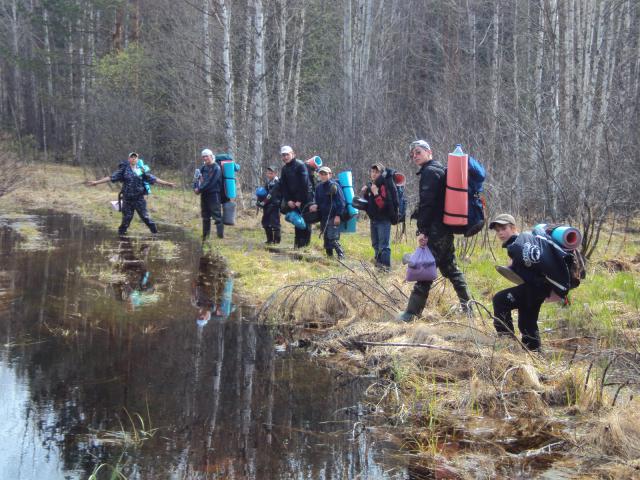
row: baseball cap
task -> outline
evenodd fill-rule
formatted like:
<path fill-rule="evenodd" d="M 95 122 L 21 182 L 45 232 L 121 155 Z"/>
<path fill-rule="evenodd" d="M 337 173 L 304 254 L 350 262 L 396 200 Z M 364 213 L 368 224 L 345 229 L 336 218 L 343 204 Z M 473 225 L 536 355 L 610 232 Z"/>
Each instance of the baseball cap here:
<path fill-rule="evenodd" d="M 280 152 L 281 155 L 286 154 L 293 153 L 293 150 L 291 146 L 286 145 L 281 147 Z"/>
<path fill-rule="evenodd" d="M 378 172 L 382 173 L 385 169 L 383 164 L 379 162 L 378 162 L 376 163 L 375 163 L 370 166 L 370 169 L 374 169 L 375 168 Z"/>
<path fill-rule="evenodd" d="M 323 172 L 331 174 L 332 172 L 330 168 L 326 166 L 323 166 L 319 168 L 318 173 L 323 173 Z"/>
<path fill-rule="evenodd" d="M 138 154 L 135 152 L 130 152 L 128 155 L 128 157 L 138 157 Z"/>
<path fill-rule="evenodd" d="M 511 215 L 509 214 L 503 213 L 498 215 L 493 219 L 489 225 L 489 229 L 494 229 L 495 225 L 498 224 L 504 225 L 511 224 L 515 226 L 516 224 L 515 218 Z"/>
<path fill-rule="evenodd" d="M 409 149 L 410 153 L 414 148 L 418 147 L 431 151 L 431 148 L 428 142 L 424 140 L 423 141 L 422 139 L 411 142 Z"/>
<path fill-rule="evenodd" d="M 213 152 L 209 149 L 203 149 L 201 153 L 201 156 L 209 156 L 213 157 Z"/>
<path fill-rule="evenodd" d="M 274 172 L 277 172 L 277 167 L 276 167 L 272 165 L 269 166 L 265 169 L 268 171 Z"/>

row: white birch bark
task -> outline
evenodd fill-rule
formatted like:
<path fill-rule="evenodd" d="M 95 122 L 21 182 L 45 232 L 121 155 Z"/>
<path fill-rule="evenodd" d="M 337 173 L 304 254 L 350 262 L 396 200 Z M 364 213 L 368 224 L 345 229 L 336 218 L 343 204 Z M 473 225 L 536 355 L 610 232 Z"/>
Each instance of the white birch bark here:
<path fill-rule="evenodd" d="M 491 157 L 495 159 L 495 153 L 497 150 L 496 140 L 497 136 L 498 116 L 499 91 L 500 73 L 500 46 L 499 42 L 500 34 L 500 0 L 495 0 L 492 22 L 493 33 L 492 40 L 492 59 L 491 82 L 491 116 L 490 121 L 491 129 L 490 133 L 491 137 L 491 143 L 490 147 Z"/>
<path fill-rule="evenodd" d="M 223 29 L 223 40 L 222 59 L 224 75 L 225 91 L 224 109 L 225 111 L 225 138 L 228 149 L 236 155 L 236 144 L 234 114 L 234 90 L 233 73 L 231 53 L 231 23 L 230 14 L 226 0 L 218 0 L 220 11 L 220 18 Z"/>
<path fill-rule="evenodd" d="M 253 182 L 257 184 L 260 179 L 260 174 L 263 152 L 264 130 L 264 104 L 265 100 L 264 93 L 266 89 L 265 85 L 264 48 L 264 19 L 263 4 L 262 0 L 254 0 L 255 18 L 254 40 L 255 48 L 254 75 L 255 80 L 253 106 L 253 155 L 251 163 L 253 178 Z"/>
<path fill-rule="evenodd" d="M 23 102 L 22 79 L 22 72 L 19 63 L 16 61 L 13 67 L 13 107 L 14 123 L 18 136 L 24 127 L 24 113 Z M 11 16 L 10 20 L 11 26 L 11 41 L 13 53 L 16 60 L 19 58 L 19 41 L 20 35 L 19 28 L 18 7 L 17 0 L 13 0 L 11 4 Z"/>
<path fill-rule="evenodd" d="M 210 0 L 203 0 L 202 5 L 202 18 L 204 67 L 205 85 L 205 96 L 207 103 L 207 112 L 206 116 L 207 122 L 207 130 L 212 133 L 214 125 L 214 108 L 212 60 L 210 22 L 210 17 L 211 13 L 210 6 Z"/>
<path fill-rule="evenodd" d="M 285 76 L 285 63 L 287 31 L 287 4 L 286 0 L 278 0 L 279 13 L 278 22 L 278 65 L 276 73 L 277 102 L 278 110 L 278 126 L 279 130 L 278 139 L 281 145 L 285 140 L 285 127 L 287 107 Z"/>
<path fill-rule="evenodd" d="M 291 130 L 292 138 L 296 139 L 297 133 L 299 101 L 299 96 L 301 81 L 301 70 L 304 47 L 305 27 L 306 11 L 305 0 L 303 0 L 300 13 L 299 39 L 296 51 L 296 63 L 294 80 L 293 84 L 292 101 Z"/>
<path fill-rule="evenodd" d="M 343 140 L 344 148 L 344 158 L 348 160 L 352 158 L 353 137 L 353 82 L 354 78 L 353 63 L 352 36 L 352 7 L 351 0 L 345 0 L 343 8 L 343 79 L 344 101 L 344 136 Z"/>

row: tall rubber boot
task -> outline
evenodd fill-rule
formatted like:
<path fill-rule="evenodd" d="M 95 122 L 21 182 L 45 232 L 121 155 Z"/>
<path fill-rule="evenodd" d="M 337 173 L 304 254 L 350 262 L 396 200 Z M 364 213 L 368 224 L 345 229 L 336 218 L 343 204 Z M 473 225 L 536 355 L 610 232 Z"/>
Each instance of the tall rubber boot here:
<path fill-rule="evenodd" d="M 217 237 L 221 239 L 224 238 L 224 224 L 222 223 L 218 223 L 220 224 L 216 224 L 216 227 Z"/>
<path fill-rule="evenodd" d="M 210 218 L 204 218 L 202 219 L 203 229 L 202 240 L 203 242 L 207 240 L 210 234 L 211 228 L 211 222 Z"/>
<path fill-rule="evenodd" d="M 338 259 L 344 259 L 344 251 L 342 247 L 338 241 L 337 240 L 334 244 L 334 246 L 337 256 Z"/>
<path fill-rule="evenodd" d="M 273 231 L 273 239 L 275 244 L 280 244 L 281 240 L 281 232 L 280 228 L 274 228 Z"/>
<path fill-rule="evenodd" d="M 273 240 L 272 233 L 272 229 L 268 227 L 264 227 L 264 229 L 266 236 L 266 240 L 265 244 L 270 244 L 274 243 Z"/>
<path fill-rule="evenodd" d="M 426 305 L 432 282 L 416 282 L 409 298 L 406 310 L 399 315 L 397 318 L 405 322 L 410 322 L 421 315 Z"/>

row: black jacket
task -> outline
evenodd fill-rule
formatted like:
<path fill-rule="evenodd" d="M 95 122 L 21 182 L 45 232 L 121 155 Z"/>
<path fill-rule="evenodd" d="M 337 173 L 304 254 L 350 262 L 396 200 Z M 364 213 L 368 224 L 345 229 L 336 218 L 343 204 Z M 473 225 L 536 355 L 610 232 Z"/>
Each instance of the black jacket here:
<path fill-rule="evenodd" d="M 444 207 L 444 199 L 446 183 L 446 171 L 442 164 L 434 160 L 431 160 L 423 165 L 417 174 L 420 175 L 419 188 L 419 203 L 416 215 L 418 232 L 424 234 L 433 236 L 434 231 L 447 231 L 442 222 Z"/>
<path fill-rule="evenodd" d="M 364 195 L 364 197 L 368 202 L 366 211 L 369 218 L 375 221 L 390 221 L 391 220 L 389 212 L 391 200 L 390 195 L 385 184 L 385 177 L 381 174 L 374 182 L 378 188 L 378 196 L 374 196 L 371 190 L 372 182 L 368 182 L 366 188 Z M 382 207 L 378 204 L 381 203 Z"/>
<path fill-rule="evenodd" d="M 295 158 L 283 166 L 280 177 L 280 190 L 282 197 L 285 202 L 292 201 L 296 202 L 299 201 L 304 205 L 313 200 L 313 192 L 306 165 L 301 161 Z"/>
<path fill-rule="evenodd" d="M 145 183 L 154 184 L 156 181 L 156 177 L 140 169 L 133 170 L 127 160 L 125 160 L 119 164 L 118 170 L 112 174 L 110 179 L 112 183 L 119 182 L 123 183 L 122 191 L 124 199 L 131 200 L 141 198 L 147 193 Z"/>
<path fill-rule="evenodd" d="M 210 165 L 204 164 L 200 167 L 201 177 L 199 184 L 194 185 L 194 188 L 198 187 L 198 193 L 206 196 L 213 195 L 219 195 L 223 188 L 222 172 L 220 167 L 215 161 Z"/>

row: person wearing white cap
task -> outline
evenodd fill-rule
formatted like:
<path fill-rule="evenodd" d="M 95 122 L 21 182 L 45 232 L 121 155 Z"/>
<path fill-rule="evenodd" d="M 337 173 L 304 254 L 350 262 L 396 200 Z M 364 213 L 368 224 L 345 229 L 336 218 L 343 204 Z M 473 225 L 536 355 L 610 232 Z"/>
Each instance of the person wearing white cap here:
<path fill-rule="evenodd" d="M 224 226 L 222 218 L 222 210 L 221 195 L 223 186 L 222 172 L 220 167 L 214 158 L 213 152 L 205 147 L 200 154 L 204 164 L 195 172 L 193 189 L 195 193 L 200 196 L 202 224 L 203 226 L 202 241 L 205 242 L 210 235 L 211 227 L 211 218 L 213 217 L 215 223 L 218 238 L 223 238 L 224 234 Z"/>
<path fill-rule="evenodd" d="M 120 163 L 118 170 L 111 175 L 94 181 L 89 181 L 85 184 L 89 186 L 94 186 L 111 181 L 112 183 L 121 182 L 123 186 L 118 198 L 121 202 L 122 220 L 118 230 L 119 235 L 125 235 L 132 220 L 135 212 L 137 212 L 139 216 L 153 234 L 157 233 L 157 226 L 150 217 L 147 208 L 145 196 L 147 193 L 145 183 L 162 185 L 174 188 L 175 184 L 156 177 L 143 169 L 138 167 L 138 154 L 135 152 L 130 152 L 127 160 Z"/>
<path fill-rule="evenodd" d="M 282 196 L 283 206 L 283 213 L 297 209 L 301 211 L 305 205 L 313 201 L 313 194 L 314 194 L 306 165 L 295 157 L 295 153 L 291 146 L 286 145 L 281 147 L 280 152 L 284 165 L 282 168 L 280 178 L 280 191 Z M 295 228 L 294 248 L 301 248 L 306 246 L 310 243 L 311 237 L 311 226 L 307 225 L 306 229 L 301 229 Z"/>
<path fill-rule="evenodd" d="M 419 188 L 419 206 L 412 216 L 417 219 L 418 234 L 417 238 L 419 246 L 428 246 L 436 260 L 436 264 L 442 275 L 451 281 L 457 294 L 463 311 L 469 312 L 469 303 L 470 297 L 464 275 L 459 269 L 456 263 L 455 251 L 453 234 L 443 223 L 444 200 L 446 173 L 442 164 L 434 160 L 430 145 L 424 140 L 416 140 L 409 145 L 409 156 L 420 169 L 417 173 L 420 177 Z M 433 281 L 420 281 L 416 282 L 409 298 L 406 310 L 399 315 L 400 320 L 408 322 L 421 315 L 427 301 Z"/>

